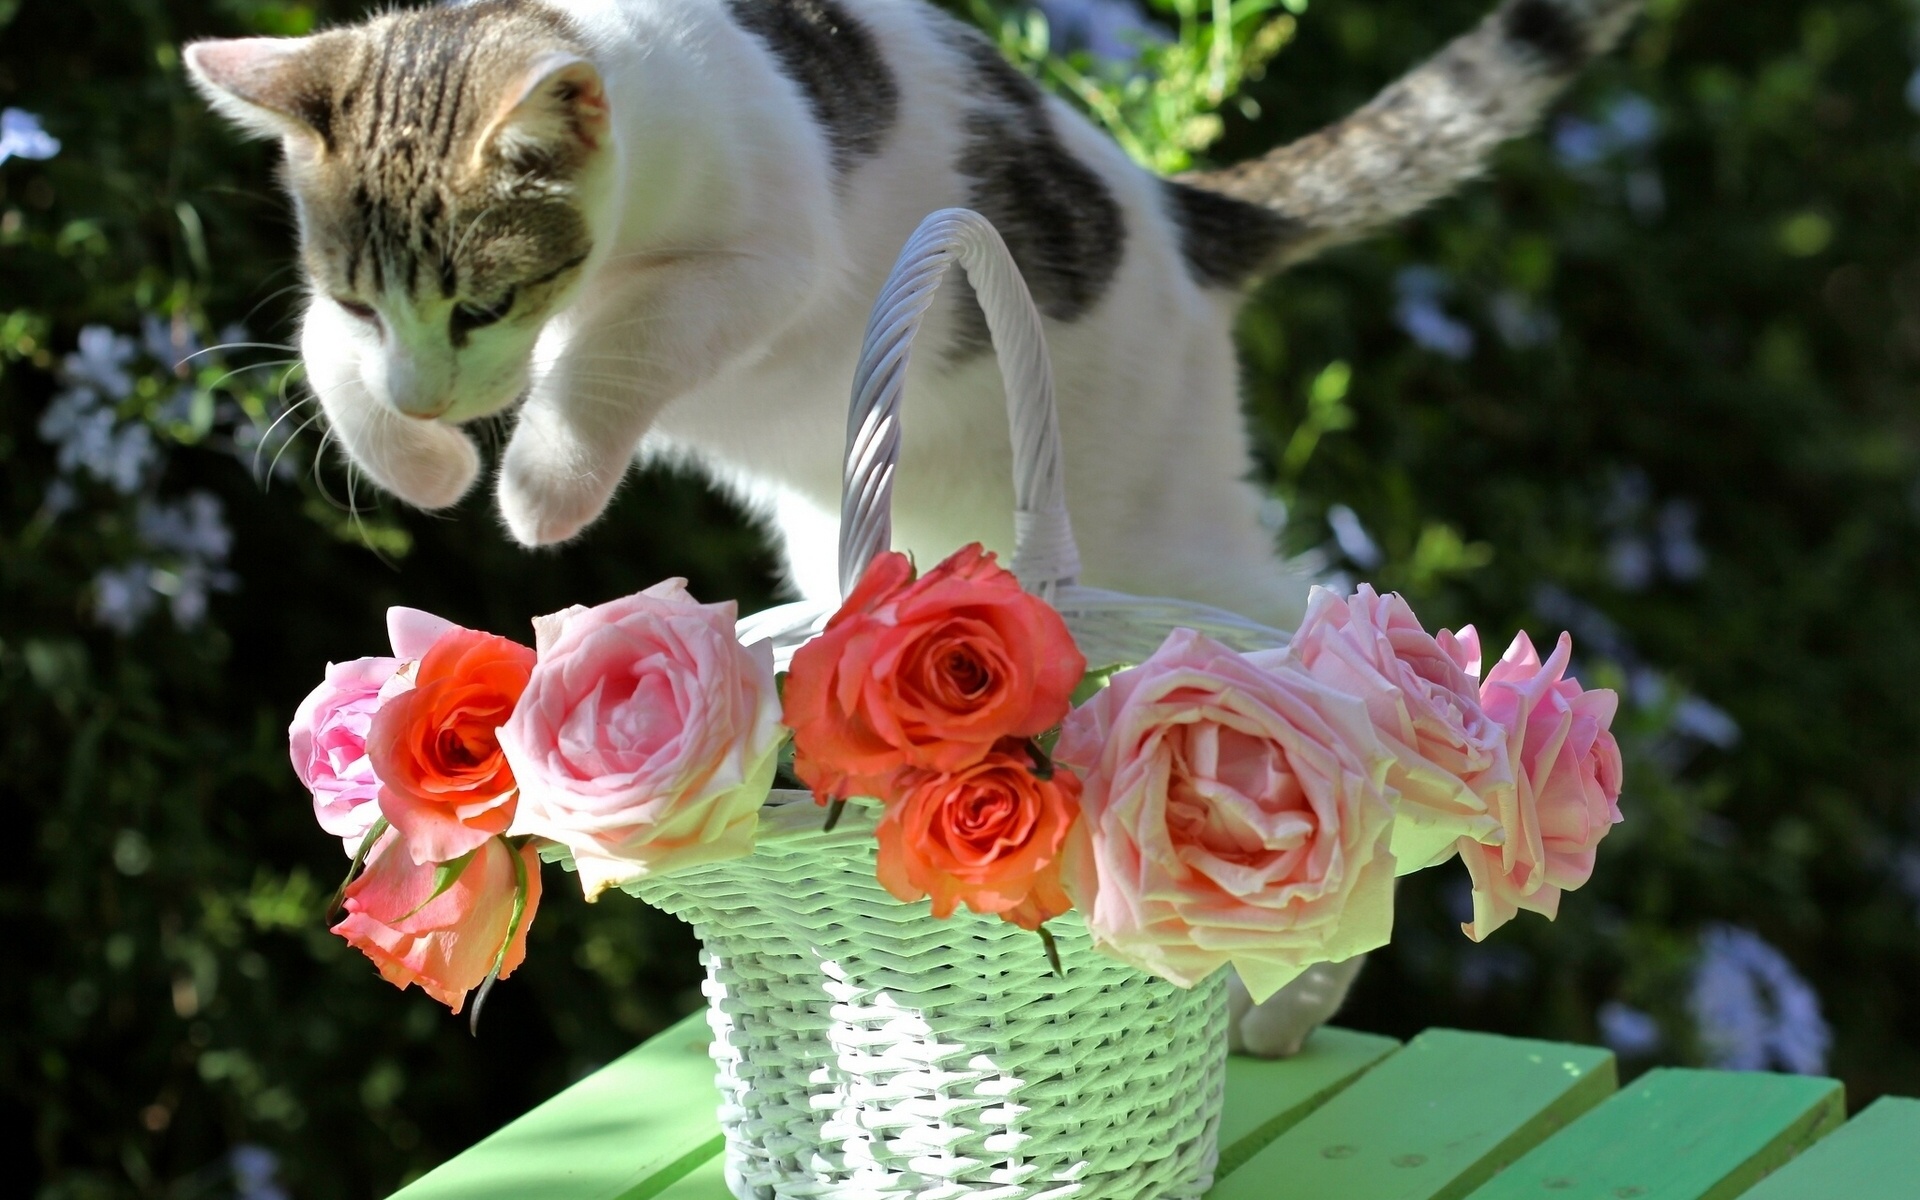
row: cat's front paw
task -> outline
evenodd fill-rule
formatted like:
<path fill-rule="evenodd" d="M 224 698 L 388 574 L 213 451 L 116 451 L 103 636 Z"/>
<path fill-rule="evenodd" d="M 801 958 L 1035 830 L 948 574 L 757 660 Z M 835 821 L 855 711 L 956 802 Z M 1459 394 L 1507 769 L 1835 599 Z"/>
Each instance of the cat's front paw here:
<path fill-rule="evenodd" d="M 412 506 L 428 510 L 446 508 L 458 502 L 471 486 L 481 470 L 479 454 L 470 437 L 453 427 L 375 412 L 374 419 L 356 422 L 336 421 L 335 430 L 351 457 L 377 485 Z"/>
<path fill-rule="evenodd" d="M 619 459 L 619 466 L 558 466 L 544 462 L 535 455 L 520 452 L 517 441 L 505 455 L 497 486 L 498 503 L 503 520 L 514 539 L 529 548 L 556 544 L 570 540 L 602 514 L 618 485 L 627 459 Z"/>

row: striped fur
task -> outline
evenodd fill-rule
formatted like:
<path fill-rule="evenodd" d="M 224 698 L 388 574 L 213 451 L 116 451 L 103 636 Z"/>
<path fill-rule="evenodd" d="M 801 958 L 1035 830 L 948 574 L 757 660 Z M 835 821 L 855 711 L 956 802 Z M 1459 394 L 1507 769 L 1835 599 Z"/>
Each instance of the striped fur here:
<path fill-rule="evenodd" d="M 1496 146 L 1531 129 L 1551 101 L 1590 58 L 1610 48 L 1639 12 L 1642 0 L 1509 0 L 1476 27 L 1344 120 L 1259 158 L 1223 170 L 1189 175 L 1182 182 L 1273 212 L 1287 224 L 1287 235 L 1256 257 L 1254 275 L 1269 273 L 1402 219 L 1479 175 Z"/>

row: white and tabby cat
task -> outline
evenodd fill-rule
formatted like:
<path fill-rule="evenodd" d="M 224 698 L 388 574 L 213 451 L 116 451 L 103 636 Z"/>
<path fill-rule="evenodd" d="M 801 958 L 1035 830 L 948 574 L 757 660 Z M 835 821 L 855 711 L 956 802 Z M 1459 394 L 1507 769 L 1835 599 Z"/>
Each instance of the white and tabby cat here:
<path fill-rule="evenodd" d="M 1526 129 L 1579 65 L 1619 35 L 1638 0 L 1514 0 L 1351 118 L 1252 163 L 1181 183 L 1154 179 L 1068 106 L 1045 97 L 981 35 L 920 0 L 484 0 L 392 14 L 307 38 L 197 42 L 185 58 L 213 105 L 248 129 L 283 139 L 311 297 L 301 341 L 309 378 L 343 447 L 375 482 L 423 508 L 453 504 L 475 481 L 480 457 L 459 424 L 523 402 L 496 483 L 505 524 L 528 546 L 568 540 L 601 514 L 639 448 L 688 455 L 774 520 L 801 591 L 830 596 L 845 405 L 866 308 L 903 240 L 927 211 L 959 204 L 983 211 L 1005 235 L 1048 321 L 1068 461 L 1068 485 L 1088 583 L 1191 597 L 1285 625 L 1305 598 L 1257 517 L 1230 330 L 1246 284 L 1292 260 L 1406 214 L 1476 173 L 1493 146 Z M 1005 550 L 1012 534 L 1007 438 L 997 375 L 970 299 L 958 294 L 931 320 L 913 367 L 895 539 L 927 562 L 974 538 Z"/>
<path fill-rule="evenodd" d="M 902 242 L 927 212 L 956 204 L 982 211 L 1003 233 L 1044 315 L 1056 371 L 1070 501 L 1089 584 L 1203 600 L 1284 626 L 1297 616 L 1306 588 L 1277 558 L 1251 482 L 1231 329 L 1246 286 L 1292 261 L 1409 213 L 1476 174 L 1495 145 L 1526 130 L 1579 66 L 1619 36 L 1640 0 L 1512 0 L 1348 119 L 1245 165 L 1177 182 L 1152 177 L 1066 104 L 1047 98 L 979 33 L 920 0 L 482 0 L 381 16 L 307 38 L 196 42 L 185 59 L 212 104 L 251 132 L 281 138 L 311 296 L 301 335 L 308 377 L 342 446 L 373 481 L 422 508 L 454 504 L 475 481 L 480 456 L 460 424 L 520 404 L 496 485 L 510 532 L 530 547 L 569 540 L 601 514 L 640 449 L 689 457 L 773 519 L 804 594 L 834 594 L 837 498 L 850 379 L 868 306 Z M 998 376 L 972 299 L 954 287 L 926 327 L 913 366 L 895 512 L 895 543 L 930 563 L 974 539 L 1006 551 L 1012 532 L 1008 437 Z M 1283 1022 L 1276 1049 L 1297 1044 L 1301 1022 Z"/>

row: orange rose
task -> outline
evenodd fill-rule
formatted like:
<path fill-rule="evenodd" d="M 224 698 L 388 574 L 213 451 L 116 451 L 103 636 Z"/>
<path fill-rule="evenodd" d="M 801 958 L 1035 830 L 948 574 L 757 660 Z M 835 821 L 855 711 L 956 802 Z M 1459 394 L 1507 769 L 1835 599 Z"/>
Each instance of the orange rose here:
<path fill-rule="evenodd" d="M 456 861 L 458 874 L 439 896 L 433 896 L 440 864 L 418 865 L 398 832 L 389 831 L 371 853 L 365 871 L 347 887 L 344 903 L 348 915 L 332 929 L 373 961 L 384 978 L 402 989 L 414 983 L 458 1014 L 469 991 L 483 983 L 498 961 L 500 978 L 506 978 L 524 960 L 526 937 L 540 898 L 539 862 L 531 845 L 516 848 L 501 838 L 486 839 L 464 862 Z M 513 923 L 516 896 L 524 887 L 525 897 L 517 925 Z"/>
<path fill-rule="evenodd" d="M 498 742 L 498 728 L 509 719 L 536 662 L 533 649 L 491 634 L 455 627 L 442 634 L 415 667 L 413 688 L 388 698 L 372 719 L 366 748 L 381 784 L 380 811 L 404 836 L 416 864 L 450 862 L 506 831 L 515 812 L 515 779 Z"/>
<path fill-rule="evenodd" d="M 951 774 L 981 761 L 1000 739 L 1034 737 L 1062 721 L 1087 665 L 1058 613 L 1043 601 L 1022 591 L 1017 579 L 976 543 L 961 550 L 916 580 L 909 559 L 895 551 L 878 556 L 822 634 L 795 653 L 784 697 L 785 721 L 795 731 L 796 771 L 822 801 L 861 794 L 890 799 L 895 778 L 906 768 Z"/>
<path fill-rule="evenodd" d="M 944 919 L 962 902 L 977 913 L 994 914 L 1030 930 L 1073 907 L 1061 884 L 1062 861 L 1078 828 L 1080 783 L 1072 773 L 1061 769 L 1045 780 L 1036 776 L 1022 747 L 1014 743 L 993 752 L 983 761 L 953 773 L 914 772 L 902 778 L 903 795 L 886 809 L 878 827 L 877 878 L 888 891 L 905 902 L 931 897 L 933 916 Z"/>

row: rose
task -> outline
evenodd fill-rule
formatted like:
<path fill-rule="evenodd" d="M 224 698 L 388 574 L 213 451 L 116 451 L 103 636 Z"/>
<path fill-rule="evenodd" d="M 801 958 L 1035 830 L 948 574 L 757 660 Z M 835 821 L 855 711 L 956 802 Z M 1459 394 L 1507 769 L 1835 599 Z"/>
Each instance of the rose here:
<path fill-rule="evenodd" d="M 1067 874 L 1068 887 L 1098 945 L 1126 961 L 1188 987 L 1231 961 L 1256 1000 L 1263 1000 L 1317 961 L 1340 961 L 1386 943 L 1391 932 L 1394 861 L 1389 845 L 1394 815 L 1384 780 L 1392 760 L 1359 700 L 1329 689 L 1288 663 L 1285 650 L 1243 656 L 1190 630 L 1176 630 L 1146 662 L 1117 676 L 1065 722 L 1056 757 L 1084 771 L 1084 807 L 1092 852 Z"/>
<path fill-rule="evenodd" d="M 498 965 L 499 978 L 508 977 L 524 958 L 526 937 L 540 900 L 539 860 L 531 846 L 514 847 L 500 838 L 488 838 L 466 856 L 447 864 L 419 864 L 397 829 L 384 834 L 368 856 L 366 868 L 345 890 L 346 915 L 332 930 L 373 960 L 383 978 L 403 989 L 414 983 L 458 1014 L 469 991 L 483 983 Z"/>
<path fill-rule="evenodd" d="M 1554 918 L 1563 892 L 1582 886 L 1591 876 L 1598 844 L 1622 817 L 1618 805 L 1623 773 L 1620 752 L 1609 728 L 1617 709 L 1617 694 L 1607 689 L 1586 690 L 1565 674 L 1571 655 L 1571 637 L 1562 632 L 1552 656 L 1543 665 L 1526 633 L 1520 633 L 1482 685 L 1482 706 L 1507 732 L 1507 750 L 1515 769 L 1516 789 L 1496 813 L 1505 835 L 1504 844 L 1493 847 L 1463 838 L 1459 848 L 1473 881 L 1474 920 L 1462 929 L 1477 942 L 1515 916 L 1521 907 Z"/>
<path fill-rule="evenodd" d="M 908 768 L 949 774 L 981 761 L 1001 739 L 1033 737 L 1061 721 L 1087 665 L 1061 618 L 1047 603 L 1022 591 L 1017 580 L 977 544 L 964 548 L 916 580 L 908 558 L 892 552 L 877 557 L 821 635 L 800 648 L 794 656 L 785 694 L 785 718 L 795 735 L 796 771 L 822 801 L 854 795 L 891 796 L 895 775 Z"/>
<path fill-rule="evenodd" d="M 1006 743 L 982 761 L 951 773 L 911 772 L 902 777 L 903 795 L 886 808 L 877 826 L 878 849 L 877 878 L 892 895 L 907 902 L 930 897 L 932 915 L 945 920 L 961 902 L 977 913 L 994 914 L 1030 930 L 1073 907 L 1061 883 L 1062 864 L 1079 818 L 1080 781 L 1069 772 L 1056 769 L 1047 780 L 1038 777 L 1021 743 Z"/>
<path fill-rule="evenodd" d="M 498 636 L 449 625 L 425 652 L 413 674 L 414 686 L 387 699 L 373 716 L 366 746 L 382 786 L 381 811 L 403 833 L 416 863 L 437 863 L 455 859 L 507 830 L 513 816 L 516 792 L 513 774 L 499 746 L 497 730 L 510 717 L 535 660 L 533 650 Z"/>
<path fill-rule="evenodd" d="M 397 658 L 369 657 L 327 666 L 325 680 L 302 701 L 289 727 L 289 751 L 296 774 L 312 795 L 316 819 L 325 832 L 343 838 L 348 855 L 354 854 L 381 813 L 377 801 L 380 784 L 364 745 L 375 712 L 382 702 L 381 691 L 402 664 Z"/>
<path fill-rule="evenodd" d="M 1386 781 L 1400 796 L 1392 850 L 1402 875 L 1451 858 L 1459 839 L 1499 838 L 1499 826 L 1489 807 L 1510 804 L 1514 784 L 1507 752 L 1507 731 L 1484 712 L 1479 697 L 1479 642 L 1471 625 L 1456 636 L 1444 630 L 1436 637 L 1428 635 L 1409 606 L 1397 593 L 1382 597 L 1364 583 L 1354 596 L 1343 598 L 1327 588 L 1313 588 L 1305 618 L 1289 643 L 1290 656 L 1314 678 L 1336 690 L 1362 698 L 1376 729 L 1395 758 Z"/>
<path fill-rule="evenodd" d="M 329 664 L 323 682 L 302 701 L 289 727 L 289 753 L 300 782 L 312 793 L 317 821 L 326 832 L 342 837 L 348 855 L 357 853 L 363 840 L 381 814 L 377 803 L 380 784 L 365 746 L 374 714 L 388 697 L 412 687 L 413 660 L 425 653 L 439 636 L 455 626 L 442 619 L 418 610 L 396 607 L 388 612 L 389 635 L 396 657 L 367 657 L 340 664 Z"/>
<path fill-rule="evenodd" d="M 518 707 L 499 735 L 521 793 L 512 832 L 538 835 L 569 847 L 589 900 L 606 888 L 649 875 L 747 854 L 773 777 L 782 737 L 770 642 L 744 648 L 734 636 L 735 604 L 698 604 L 678 578 L 592 609 L 577 607 L 535 621 L 539 658 Z"/>

